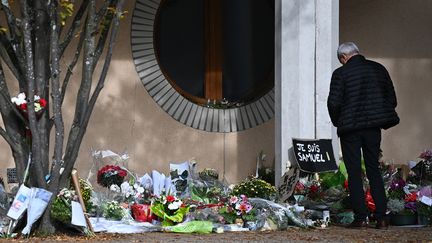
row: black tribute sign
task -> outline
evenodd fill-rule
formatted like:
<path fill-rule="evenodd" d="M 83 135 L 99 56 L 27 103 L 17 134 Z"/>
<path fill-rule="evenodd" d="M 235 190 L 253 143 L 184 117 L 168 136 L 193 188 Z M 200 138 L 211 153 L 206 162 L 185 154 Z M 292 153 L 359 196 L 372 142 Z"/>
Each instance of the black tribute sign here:
<path fill-rule="evenodd" d="M 312 173 L 329 171 L 333 171 L 338 169 L 333 152 L 332 143 L 331 139 L 301 139 L 293 138 L 293 149 L 298 165 L 299 163 L 300 170 Z"/>

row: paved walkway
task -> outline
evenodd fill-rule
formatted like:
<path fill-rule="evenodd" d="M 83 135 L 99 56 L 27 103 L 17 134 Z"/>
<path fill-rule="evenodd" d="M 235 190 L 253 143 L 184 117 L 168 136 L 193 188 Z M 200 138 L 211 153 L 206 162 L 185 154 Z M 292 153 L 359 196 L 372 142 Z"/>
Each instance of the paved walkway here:
<path fill-rule="evenodd" d="M 304 229 L 290 228 L 284 231 L 252 232 L 228 232 L 220 234 L 187 234 L 165 233 L 124 234 L 98 234 L 93 238 L 62 236 L 43 238 L 18 239 L 14 242 L 56 242 L 60 241 L 65 242 L 162 242 L 174 242 L 178 243 L 183 242 L 384 242 L 388 243 L 399 242 L 432 242 L 432 227 L 415 228 L 391 227 L 387 230 L 376 230 L 372 228 L 362 229 L 349 229 L 333 226 L 325 229 Z M 2 239 L 0 242 L 11 242 L 11 240 Z"/>

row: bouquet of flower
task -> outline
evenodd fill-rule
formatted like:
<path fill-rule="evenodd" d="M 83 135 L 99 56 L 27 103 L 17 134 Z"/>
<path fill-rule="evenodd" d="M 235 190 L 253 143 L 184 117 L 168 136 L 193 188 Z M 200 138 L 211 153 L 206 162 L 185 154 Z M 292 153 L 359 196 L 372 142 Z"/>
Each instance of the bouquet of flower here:
<path fill-rule="evenodd" d="M 12 97 L 11 100 L 12 103 L 15 104 L 18 109 L 27 117 L 27 105 L 29 101 L 28 101 L 25 93 L 23 92 L 21 93 L 19 93 L 16 97 Z M 46 106 L 47 105 L 47 101 L 45 99 L 41 98 L 37 95 L 35 95 L 34 98 L 34 102 L 35 112 L 38 114 L 40 114 Z"/>
<path fill-rule="evenodd" d="M 244 222 L 245 221 L 251 221 L 255 220 L 256 216 L 256 211 L 255 211 L 245 195 L 240 195 L 240 197 L 235 196 L 231 196 L 228 201 L 226 206 L 222 207 L 219 211 L 220 214 L 224 217 L 224 221 L 227 223 L 233 223 L 237 221 L 239 219 Z"/>
<path fill-rule="evenodd" d="M 432 161 L 432 150 L 430 149 L 423 151 L 419 156 L 419 158 L 427 161 Z"/>
<path fill-rule="evenodd" d="M 71 205 L 71 201 L 78 201 L 78 197 L 75 192 L 76 191 L 71 189 L 63 188 L 58 194 L 54 200 L 51 209 L 51 215 L 54 219 L 67 224 L 71 222 L 71 216 L 72 212 Z M 93 188 L 90 183 L 83 179 L 79 178 L 80 189 L 87 212 L 90 212 L 93 208 L 91 197 Z M 72 184 L 70 188 L 74 187 Z"/>
<path fill-rule="evenodd" d="M 164 195 L 154 201 L 151 207 L 151 212 L 157 216 L 162 220 L 162 226 L 169 226 L 182 222 L 184 217 L 189 211 L 189 206 L 187 206 L 178 198 L 172 195 L 164 196 Z"/>
<path fill-rule="evenodd" d="M 259 179 L 255 177 L 250 177 L 243 181 L 239 184 L 234 187 L 233 192 L 234 195 L 244 195 L 248 197 L 255 197 L 262 198 L 270 200 L 274 199 L 276 196 L 276 190 L 274 186 L 273 186 L 269 183 L 261 179 Z"/>
<path fill-rule="evenodd" d="M 322 199 L 322 190 L 320 182 L 316 180 L 310 180 L 306 185 L 305 184 L 307 193 L 306 197 L 311 200 L 318 200 Z"/>
<path fill-rule="evenodd" d="M 116 220 L 120 220 L 125 216 L 124 209 L 117 201 L 109 201 L 102 205 L 103 212 L 103 216 L 107 219 Z"/>
<path fill-rule="evenodd" d="M 421 159 L 412 169 L 412 170 L 418 178 L 420 183 L 426 185 L 431 184 L 432 180 L 432 149 L 429 149 L 424 151 L 419 155 L 419 159 Z"/>
<path fill-rule="evenodd" d="M 112 185 L 114 184 L 119 186 L 123 183 L 124 179 L 127 175 L 127 171 L 116 165 L 107 165 L 103 167 L 97 172 L 97 183 L 103 186 L 108 188 Z"/>
<path fill-rule="evenodd" d="M 306 186 L 299 180 L 296 184 L 295 186 L 294 193 L 296 195 L 305 195 L 306 193 Z"/>
<path fill-rule="evenodd" d="M 71 217 L 72 213 L 71 208 L 71 201 L 77 201 L 78 199 L 77 195 L 76 195 L 74 190 L 70 190 L 67 188 L 63 188 L 58 194 L 54 200 L 51 207 L 51 217 L 56 220 L 66 224 L 70 224 L 71 222 Z"/>
<path fill-rule="evenodd" d="M 405 196 L 404 188 L 406 185 L 406 181 L 401 178 L 394 178 L 390 183 L 390 185 L 388 191 L 388 197 L 392 199 L 403 199 Z"/>
<path fill-rule="evenodd" d="M 388 196 L 389 200 L 387 204 L 388 209 L 391 213 L 396 214 L 410 215 L 416 213 L 416 209 L 417 193 L 415 192 L 409 192 L 409 187 L 406 183 L 402 178 L 396 178 L 391 181 L 388 191 Z"/>
<path fill-rule="evenodd" d="M 133 217 L 136 221 L 143 222 L 152 222 L 152 220 L 156 218 L 152 213 L 151 210 L 151 205 L 147 204 L 143 204 L 135 203 L 130 206 L 131 212 Z"/>
<path fill-rule="evenodd" d="M 130 203 L 146 203 L 144 202 L 150 199 L 150 193 L 149 191 L 144 189 L 144 187 L 137 183 L 135 183 L 132 185 L 128 182 L 123 182 L 120 186 L 122 196 L 124 197 L 125 201 L 129 202 Z"/>

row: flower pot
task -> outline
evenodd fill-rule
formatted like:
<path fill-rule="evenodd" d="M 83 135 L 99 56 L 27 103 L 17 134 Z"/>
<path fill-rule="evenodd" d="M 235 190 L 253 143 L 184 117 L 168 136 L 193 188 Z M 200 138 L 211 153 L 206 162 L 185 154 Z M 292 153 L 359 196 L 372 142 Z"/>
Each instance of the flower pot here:
<path fill-rule="evenodd" d="M 396 215 L 392 215 L 390 219 L 390 224 L 393 225 L 399 226 L 408 225 L 416 225 L 417 223 L 417 215 L 413 214 L 414 215 L 406 215 L 394 214 Z"/>
<path fill-rule="evenodd" d="M 421 225 L 432 225 L 432 218 L 427 216 L 428 215 L 423 215 L 419 214 L 418 217 L 418 224 Z"/>

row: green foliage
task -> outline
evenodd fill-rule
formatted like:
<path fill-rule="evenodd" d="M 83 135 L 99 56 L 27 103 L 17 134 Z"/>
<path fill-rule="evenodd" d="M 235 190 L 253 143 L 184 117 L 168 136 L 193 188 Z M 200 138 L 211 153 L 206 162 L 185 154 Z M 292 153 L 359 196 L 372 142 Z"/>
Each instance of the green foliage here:
<path fill-rule="evenodd" d="M 175 224 L 173 223 L 178 223 L 182 222 L 184 217 L 189 211 L 189 207 L 181 207 L 171 214 L 171 213 L 166 210 L 164 205 L 163 204 L 159 202 L 155 202 L 151 207 L 151 212 L 160 218 L 163 219 L 162 224 L 164 226 L 171 226 Z"/>
<path fill-rule="evenodd" d="M 330 172 L 320 173 L 321 185 L 324 189 L 332 188 L 333 187 L 338 186 L 342 186 L 344 183 L 346 179 L 346 178 L 341 171 L 337 171 L 336 173 L 332 172 Z"/>
<path fill-rule="evenodd" d="M 63 25 L 63 27 L 66 23 L 66 20 L 67 18 L 72 16 L 74 11 L 74 4 L 72 1 L 68 0 L 61 0 L 60 3 L 60 15 L 61 25 Z"/>
<path fill-rule="evenodd" d="M 220 198 L 222 194 L 222 189 L 216 186 L 208 187 L 204 185 L 205 186 L 199 186 L 195 184 L 191 183 L 189 187 L 191 194 L 190 196 L 192 200 L 206 204 L 214 203 L 218 203 Z"/>
<path fill-rule="evenodd" d="M 261 179 L 255 178 L 256 177 L 251 177 L 246 179 L 239 184 L 234 187 L 232 194 L 235 195 L 244 195 L 251 198 L 255 197 L 262 198 L 270 200 L 274 199 L 276 196 L 276 190 L 274 186 L 273 186 L 269 183 Z"/>
<path fill-rule="evenodd" d="M 54 200 L 51 207 L 51 217 L 58 221 L 66 224 L 70 224 L 72 211 L 71 210 L 71 200 L 77 201 L 77 197 L 73 189 L 73 185 L 71 184 L 69 189 L 65 188 L 61 190 Z M 81 178 L 79 180 L 81 193 L 82 193 L 83 200 L 85 204 L 87 212 L 92 210 L 93 206 L 90 200 L 91 199 L 92 189 L 93 191 L 91 184 Z"/>
<path fill-rule="evenodd" d="M 56 220 L 65 224 L 70 224 L 71 220 L 71 206 L 70 201 L 68 202 L 64 199 L 60 197 L 56 197 L 53 202 L 51 208 L 51 217 Z"/>
<path fill-rule="evenodd" d="M 397 189 L 389 190 L 388 193 L 388 198 L 391 199 L 400 199 L 405 197 L 405 191 L 404 193 L 403 188 L 395 188 Z"/>
<path fill-rule="evenodd" d="M 417 202 L 416 205 L 417 209 L 417 213 L 420 215 L 425 215 L 423 216 L 431 217 L 432 215 L 432 206 L 429 206 L 421 202 Z"/>
<path fill-rule="evenodd" d="M 103 208 L 103 216 L 107 219 L 117 220 L 121 220 L 123 218 L 124 214 L 123 208 L 120 205 L 117 201 L 110 201 L 103 205 L 102 210 Z"/>
<path fill-rule="evenodd" d="M 397 214 L 401 213 L 404 209 L 405 208 L 405 204 L 403 200 L 399 199 L 390 198 L 388 201 L 387 206 L 388 210 L 392 213 Z"/>
<path fill-rule="evenodd" d="M 236 212 L 232 213 L 234 212 L 228 207 L 223 207 L 219 210 L 219 214 L 224 218 L 225 222 L 231 224 L 235 222 L 235 220 L 239 217 L 234 213 Z"/>

